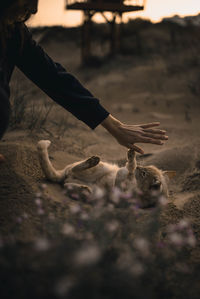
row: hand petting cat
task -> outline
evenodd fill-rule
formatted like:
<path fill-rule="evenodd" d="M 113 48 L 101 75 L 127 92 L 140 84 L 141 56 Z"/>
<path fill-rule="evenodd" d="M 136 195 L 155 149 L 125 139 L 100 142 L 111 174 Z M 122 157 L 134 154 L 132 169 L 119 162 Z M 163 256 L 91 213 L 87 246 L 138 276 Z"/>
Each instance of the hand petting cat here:
<path fill-rule="evenodd" d="M 153 128 L 160 125 L 160 123 L 156 122 L 138 125 L 128 125 L 121 122 L 115 118 L 110 114 L 101 124 L 118 142 L 121 145 L 126 147 L 130 149 L 134 149 L 137 152 L 141 154 L 145 154 L 144 153 L 143 149 L 138 146 L 135 145 L 135 143 L 149 143 L 159 145 L 163 145 L 164 141 L 168 140 L 168 136 L 166 136 L 166 131 Z"/>

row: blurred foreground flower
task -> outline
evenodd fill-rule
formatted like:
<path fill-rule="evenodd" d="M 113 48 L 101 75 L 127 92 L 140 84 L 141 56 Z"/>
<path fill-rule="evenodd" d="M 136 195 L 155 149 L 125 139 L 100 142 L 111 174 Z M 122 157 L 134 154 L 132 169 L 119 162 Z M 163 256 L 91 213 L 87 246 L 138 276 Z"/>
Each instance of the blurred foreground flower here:
<path fill-rule="evenodd" d="M 170 235 L 169 236 L 169 241 L 173 244 L 177 246 L 182 246 L 184 243 L 183 237 L 179 234 L 175 232 Z"/>
<path fill-rule="evenodd" d="M 93 198 L 94 200 L 98 200 L 103 198 L 105 194 L 105 192 L 102 188 L 96 187 L 93 193 Z"/>
<path fill-rule="evenodd" d="M 162 206 L 166 206 L 168 202 L 167 198 L 164 196 L 160 196 L 158 199 L 158 203 Z"/>
<path fill-rule="evenodd" d="M 170 242 L 171 243 L 177 246 L 186 246 L 195 247 L 196 245 L 196 239 L 193 233 L 190 223 L 187 219 L 183 219 L 177 224 L 170 224 L 167 229 L 168 233 L 168 238 Z"/>
<path fill-rule="evenodd" d="M 76 214 L 80 212 L 81 210 L 81 206 L 77 204 L 72 204 L 74 205 L 70 205 L 69 209 L 70 207 L 70 211 L 72 214 Z"/>
<path fill-rule="evenodd" d="M 43 208 L 39 208 L 38 211 L 38 215 L 42 216 L 43 214 L 44 216 L 45 212 Z"/>
<path fill-rule="evenodd" d="M 64 277 L 59 280 L 58 281 L 55 286 L 55 294 L 61 297 L 63 297 L 67 296 L 69 292 L 75 284 L 75 280 L 73 278 L 69 277 L 65 276 L 67 277 Z"/>
<path fill-rule="evenodd" d="M 149 243 L 146 239 L 142 238 L 136 238 L 134 241 L 134 247 L 140 252 L 138 253 L 142 253 L 140 254 L 145 257 L 149 256 L 150 252 L 149 247 Z"/>
<path fill-rule="evenodd" d="M 67 236 L 73 236 L 75 233 L 75 229 L 71 224 L 65 223 L 62 228 L 62 233 Z"/>
<path fill-rule="evenodd" d="M 135 276 L 141 276 L 145 271 L 144 267 L 141 263 L 137 262 L 131 267 L 130 272 Z"/>
<path fill-rule="evenodd" d="M 116 187 L 115 186 L 112 190 L 110 197 L 111 201 L 116 204 L 118 204 L 120 201 L 121 195 L 122 193 L 120 189 Z"/>
<path fill-rule="evenodd" d="M 119 227 L 119 222 L 115 220 L 108 222 L 105 226 L 106 230 L 110 232 L 115 232 Z"/>
<path fill-rule="evenodd" d="M 75 263 L 80 266 L 89 266 L 95 264 L 100 260 L 101 256 L 101 252 L 99 248 L 95 245 L 85 245 L 79 250 L 75 253 L 74 260 Z"/>
<path fill-rule="evenodd" d="M 36 240 L 34 246 L 36 250 L 41 251 L 45 251 L 49 249 L 50 247 L 50 243 L 47 239 L 43 238 L 40 238 Z"/>

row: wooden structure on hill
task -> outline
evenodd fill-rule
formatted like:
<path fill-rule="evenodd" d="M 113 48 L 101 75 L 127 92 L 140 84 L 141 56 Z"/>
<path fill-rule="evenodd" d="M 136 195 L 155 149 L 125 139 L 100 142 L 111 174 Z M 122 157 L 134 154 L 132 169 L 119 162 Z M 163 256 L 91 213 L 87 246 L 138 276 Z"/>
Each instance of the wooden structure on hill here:
<path fill-rule="evenodd" d="M 78 10 L 83 11 L 84 20 L 83 21 L 82 49 L 82 62 L 86 62 L 90 59 L 91 55 L 91 39 L 92 41 L 91 33 L 92 17 L 97 13 L 101 13 L 104 18 L 108 24 L 110 24 L 111 31 L 110 44 L 110 52 L 112 55 L 119 51 L 120 45 L 120 35 L 122 23 L 122 17 L 124 13 L 144 10 L 146 0 L 125 0 L 127 1 L 121 0 L 66 0 L 67 4 L 66 9 L 71 10 Z M 105 12 L 111 12 L 111 21 L 105 14 Z M 116 26 L 117 16 L 120 20 L 120 25 Z"/>

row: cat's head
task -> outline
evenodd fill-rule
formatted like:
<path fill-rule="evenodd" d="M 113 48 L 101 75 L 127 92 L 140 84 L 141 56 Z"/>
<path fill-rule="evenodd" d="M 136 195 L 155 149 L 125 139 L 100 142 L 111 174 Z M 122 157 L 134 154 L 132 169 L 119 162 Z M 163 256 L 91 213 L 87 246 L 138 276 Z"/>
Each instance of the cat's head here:
<path fill-rule="evenodd" d="M 167 185 L 168 185 L 169 178 L 171 178 L 175 175 L 175 171 L 163 171 L 154 166 L 137 166 L 135 172 L 135 177 L 137 182 L 137 186 L 142 192 L 141 201 L 142 207 L 148 207 L 156 205 L 158 203 L 159 197 L 160 195 L 164 195 L 166 198 L 168 195 L 168 189 Z"/>

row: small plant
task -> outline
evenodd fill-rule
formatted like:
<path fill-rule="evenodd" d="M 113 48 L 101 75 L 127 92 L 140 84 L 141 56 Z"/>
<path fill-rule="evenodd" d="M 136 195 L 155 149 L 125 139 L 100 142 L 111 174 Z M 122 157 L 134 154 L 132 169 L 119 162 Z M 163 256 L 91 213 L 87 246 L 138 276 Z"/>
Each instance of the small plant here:
<path fill-rule="evenodd" d="M 36 105 L 35 101 L 32 101 L 31 106 L 30 105 L 28 112 L 27 110 L 27 115 L 25 120 L 27 128 L 32 131 L 35 129 L 40 129 L 45 126 L 46 123 L 49 115 L 52 110 L 53 106 L 53 103 L 49 104 L 46 100 L 43 100 L 42 106 L 39 102 L 38 104 L 40 105 Z"/>
<path fill-rule="evenodd" d="M 52 102 L 49 106 L 49 102 L 46 101 L 46 99 L 41 102 L 36 103 L 35 99 L 27 102 L 27 95 L 23 93 L 21 93 L 19 89 L 15 87 L 15 92 L 13 92 L 14 96 L 11 99 L 11 110 L 10 123 L 10 127 L 12 130 L 20 128 L 21 129 L 27 129 L 31 131 L 35 129 L 40 129 L 44 127 L 52 110 L 53 106 Z"/>
<path fill-rule="evenodd" d="M 14 96 L 11 99 L 11 109 L 10 124 L 10 128 L 12 129 L 16 128 L 21 127 L 24 121 L 26 113 L 27 104 L 26 100 L 26 96 L 24 93 L 20 93 L 19 89 L 16 89 Z"/>
<path fill-rule="evenodd" d="M 191 93 L 195 96 L 199 98 L 200 94 L 199 79 L 199 78 L 198 78 L 194 80 L 189 82 L 188 85 L 188 87 Z M 198 76 L 200 77 L 200 75 Z"/>

